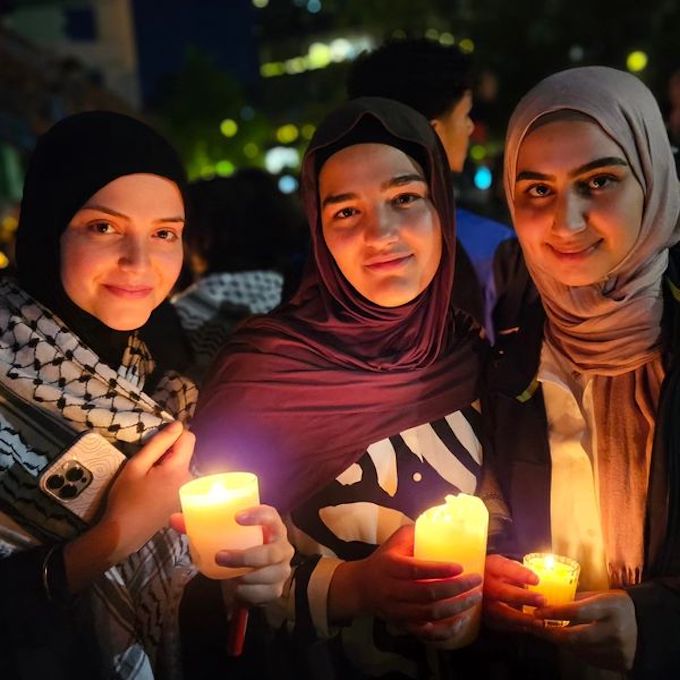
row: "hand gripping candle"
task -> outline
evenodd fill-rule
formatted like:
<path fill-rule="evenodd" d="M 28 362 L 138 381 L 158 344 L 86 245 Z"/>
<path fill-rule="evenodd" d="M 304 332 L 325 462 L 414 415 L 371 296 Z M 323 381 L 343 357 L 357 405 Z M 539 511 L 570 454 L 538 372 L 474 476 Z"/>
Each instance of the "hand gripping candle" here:
<path fill-rule="evenodd" d="M 526 587 L 530 590 L 539 593 L 545 597 L 547 606 L 556 606 L 566 604 L 574 600 L 580 572 L 580 564 L 574 560 L 563 556 L 545 553 L 532 553 L 524 556 L 523 561 L 524 566 L 534 572 L 539 577 L 539 584 Z M 559 620 L 550 620 L 546 619 L 545 626 L 566 626 L 570 622 Z M 527 613 L 533 612 L 535 608 L 525 605 L 523 609 Z"/>
<path fill-rule="evenodd" d="M 258 480 L 255 474 L 244 472 L 232 472 L 200 477 L 182 486 L 179 491 L 192 560 L 202 574 L 210 578 L 217 579 L 230 579 L 252 570 L 248 568 L 232 568 L 219 566 L 215 560 L 215 554 L 221 550 L 243 550 L 263 543 L 262 527 L 258 526 L 243 526 L 236 523 L 235 515 L 241 511 L 259 504 Z"/>
<path fill-rule="evenodd" d="M 419 516 L 415 524 L 414 557 L 424 560 L 461 564 L 464 573 L 484 574 L 489 516 L 488 511 L 482 500 L 474 496 L 461 493 L 456 496 L 446 495 L 446 504 L 430 508 Z M 447 647 L 452 649 L 464 646 L 474 641 L 478 633 L 481 617 L 481 602 L 462 615 L 465 619 L 461 632 Z"/>

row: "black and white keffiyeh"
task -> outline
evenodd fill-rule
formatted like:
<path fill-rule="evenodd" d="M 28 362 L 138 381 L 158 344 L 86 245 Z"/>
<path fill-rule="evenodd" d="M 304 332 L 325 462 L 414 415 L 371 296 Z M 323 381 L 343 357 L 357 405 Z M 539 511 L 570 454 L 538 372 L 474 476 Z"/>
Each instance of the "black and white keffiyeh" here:
<path fill-rule="evenodd" d="M 194 378 L 201 377 L 220 351 L 237 323 L 251 314 L 266 314 L 281 303 L 284 279 L 280 273 L 267 270 L 254 270 L 252 271 L 215 273 L 205 277 L 175 297 L 172 301 L 178 313 L 182 327 L 191 345 L 196 369 Z"/>
<path fill-rule="evenodd" d="M 103 362 L 66 327 L 63 322 L 10 281 L 0 282 L 0 383 L 13 399 L 0 399 L 0 508 L 0 558 L 35 545 L 71 539 L 86 528 L 80 521 L 38 489 L 39 475 L 64 447 L 64 440 L 54 436 L 54 428 L 45 427 L 45 420 L 70 429 L 74 440 L 78 433 L 89 430 L 96 431 L 129 456 L 163 425 L 175 419 L 184 421 L 191 416 L 198 393 L 194 384 L 174 373 L 163 377 L 153 398 L 143 392 L 144 382 L 155 366 L 144 344 L 132 334 L 118 372 Z M 103 661 L 111 666 L 103 671 L 108 677 L 153 679 L 155 668 L 162 668 L 164 677 L 179 677 L 177 611 L 184 586 L 194 573 L 187 554 L 185 539 L 170 529 L 158 532 L 142 549 L 105 573 L 89 591 Z M 28 405 L 17 409 L 16 402 Z"/>

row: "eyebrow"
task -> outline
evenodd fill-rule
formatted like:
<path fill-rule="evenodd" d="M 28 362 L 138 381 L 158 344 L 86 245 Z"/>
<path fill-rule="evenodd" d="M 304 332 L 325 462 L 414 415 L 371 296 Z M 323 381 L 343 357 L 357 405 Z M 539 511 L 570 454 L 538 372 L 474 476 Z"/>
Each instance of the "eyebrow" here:
<path fill-rule="evenodd" d="M 384 182 L 380 186 L 380 190 L 384 191 L 391 188 L 415 182 L 426 184 L 426 180 L 422 175 L 415 173 L 410 173 L 393 177 Z M 323 199 L 322 204 L 322 209 L 329 205 L 341 203 L 355 199 L 359 196 L 355 193 L 350 193 L 334 194 L 330 195 Z"/>
<path fill-rule="evenodd" d="M 104 213 L 127 220 L 130 220 L 129 216 L 126 215 L 106 206 L 95 204 L 87 204 L 80 209 L 83 210 L 90 210 Z M 181 216 L 172 216 L 174 217 L 160 218 L 153 221 L 156 223 L 185 223 L 185 218 Z"/>
<path fill-rule="evenodd" d="M 621 166 L 628 167 L 628 162 L 621 157 L 605 157 L 593 160 L 569 172 L 568 176 L 572 178 L 602 167 L 617 166 Z M 519 172 L 516 178 L 516 182 L 527 180 L 554 180 L 555 176 L 528 170 Z"/>

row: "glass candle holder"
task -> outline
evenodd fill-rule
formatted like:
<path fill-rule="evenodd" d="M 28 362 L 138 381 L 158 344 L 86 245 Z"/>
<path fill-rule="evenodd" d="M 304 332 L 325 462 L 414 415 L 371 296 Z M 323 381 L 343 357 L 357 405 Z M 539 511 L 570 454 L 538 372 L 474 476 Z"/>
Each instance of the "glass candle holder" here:
<path fill-rule="evenodd" d="M 539 584 L 527 586 L 529 590 L 543 595 L 546 601 L 546 606 L 555 606 L 567 604 L 574 600 L 580 572 L 580 566 L 578 562 L 568 557 L 546 553 L 531 553 L 524 556 L 523 565 L 537 575 L 539 579 Z M 568 625 L 570 621 L 546 619 L 544 625 L 562 627 Z M 532 613 L 536 608 L 526 605 L 523 609 L 525 613 Z"/>
<path fill-rule="evenodd" d="M 263 535 L 261 526 L 243 526 L 236 522 L 235 515 L 241 511 L 259 504 L 259 489 L 256 475 L 245 472 L 231 472 L 197 478 L 183 485 L 179 492 L 186 528 L 192 560 L 201 573 L 210 578 L 217 579 L 233 578 L 252 570 L 248 568 L 231 568 L 218 565 L 215 560 L 215 554 L 221 550 L 243 550 L 263 543 Z"/>

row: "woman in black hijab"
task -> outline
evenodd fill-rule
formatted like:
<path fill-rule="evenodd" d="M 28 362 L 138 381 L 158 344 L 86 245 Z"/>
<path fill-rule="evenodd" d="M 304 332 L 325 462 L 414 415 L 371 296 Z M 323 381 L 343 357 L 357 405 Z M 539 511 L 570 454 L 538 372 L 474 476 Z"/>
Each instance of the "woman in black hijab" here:
<path fill-rule="evenodd" d="M 196 396 L 195 385 L 175 373 L 155 377 L 153 395 L 148 386 L 157 364 L 137 332 L 168 294 L 181 268 L 185 177 L 179 160 L 167 142 L 144 124 L 119 114 L 95 112 L 73 116 L 57 124 L 39 140 L 27 174 L 17 242 L 18 283 L 8 279 L 0 283 L 0 564 L 2 658 L 14 677 L 104 677 L 143 678 L 179 676 L 176 610 L 184 587 L 193 574 L 182 537 L 166 527 L 171 513 L 177 509 L 179 485 L 188 480 L 194 437 L 180 425 L 191 415 Z M 95 431 L 132 459 L 121 470 L 96 521 L 86 522 L 40 489 L 41 474 L 84 431 Z M 251 524 L 265 524 L 273 542 L 234 558 L 239 562 L 256 559 L 273 566 L 278 582 L 253 591 L 253 586 L 241 586 L 238 595 L 250 601 L 277 595 L 286 573 L 290 551 L 279 517 L 269 508 L 260 508 L 251 514 Z"/>

